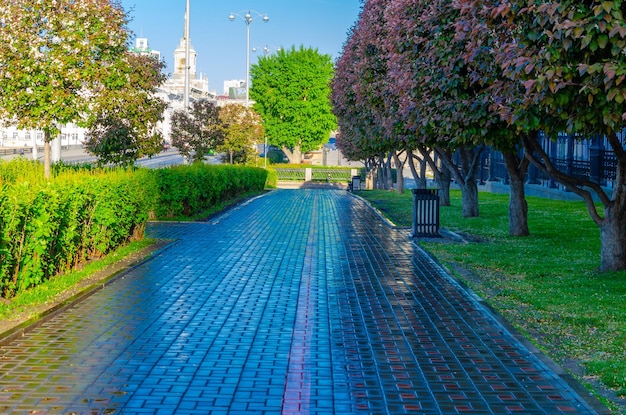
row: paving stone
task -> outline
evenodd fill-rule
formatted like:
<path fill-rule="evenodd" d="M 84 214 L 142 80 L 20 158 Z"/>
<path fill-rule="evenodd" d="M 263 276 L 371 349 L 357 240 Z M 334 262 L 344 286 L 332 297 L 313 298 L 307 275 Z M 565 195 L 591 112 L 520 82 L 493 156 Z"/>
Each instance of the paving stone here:
<path fill-rule="evenodd" d="M 519 342 L 409 238 L 407 230 L 392 229 L 360 199 L 342 190 L 278 190 L 239 206 L 206 223 L 149 223 L 148 236 L 177 240 L 150 260 L 126 272 L 117 281 L 17 339 L 0 346 L 0 414 L 252 414 L 452 414 L 461 413 L 592 414 L 597 412 L 575 390 Z"/>

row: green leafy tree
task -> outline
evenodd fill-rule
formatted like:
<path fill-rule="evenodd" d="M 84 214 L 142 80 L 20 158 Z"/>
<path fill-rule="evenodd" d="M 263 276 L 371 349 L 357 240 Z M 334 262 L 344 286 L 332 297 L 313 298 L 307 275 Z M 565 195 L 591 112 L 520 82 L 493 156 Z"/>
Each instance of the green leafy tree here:
<path fill-rule="evenodd" d="M 269 143 L 282 149 L 292 163 L 301 163 L 302 152 L 317 149 L 329 138 L 330 132 L 336 128 L 336 120 L 331 110 L 330 95 L 330 82 L 333 77 L 333 64 L 330 56 L 321 54 L 315 49 L 301 47 L 297 49 L 293 47 L 289 50 L 282 50 L 275 54 L 260 58 L 257 64 L 252 66 L 251 71 L 252 82 L 251 97 L 255 101 L 254 108 L 261 117 Z"/>
<path fill-rule="evenodd" d="M 610 194 L 598 183 L 574 177 L 554 164 L 534 136 L 522 136 L 527 156 L 536 167 L 558 180 L 571 191 L 584 199 L 591 217 L 601 230 L 601 270 L 626 270 L 626 149 L 620 134 L 626 126 L 626 91 L 623 84 L 626 79 L 626 24 L 624 3 L 620 1 L 589 1 L 529 2 L 522 0 L 500 3 L 490 11 L 488 30 L 508 34 L 493 51 L 506 76 L 514 82 L 525 85 L 525 92 L 521 100 L 501 103 L 509 120 L 514 126 L 520 118 L 553 136 L 562 131 L 590 136 L 595 135 L 605 136 L 616 159 L 616 182 Z M 507 30 L 512 22 L 516 30 Z M 595 204 L 594 195 L 601 204 Z"/>
<path fill-rule="evenodd" d="M 255 144 L 262 142 L 264 138 L 264 131 L 260 116 L 251 108 L 238 104 L 231 104 L 220 107 L 219 116 L 223 133 L 223 143 L 216 149 L 220 152 L 226 153 L 230 164 L 239 163 L 244 164 L 252 161 L 256 152 Z"/>
<path fill-rule="evenodd" d="M 179 110 L 174 112 L 171 119 L 171 128 L 172 144 L 185 158 L 197 161 L 202 161 L 209 152 L 214 150 L 223 143 L 223 134 L 219 117 L 219 108 L 210 102 L 205 100 L 193 101 L 189 110 Z"/>
<path fill-rule="evenodd" d="M 50 142 L 59 134 L 61 125 L 74 122 L 80 125 L 84 121 L 96 94 L 105 85 L 110 86 L 122 81 L 111 69 L 127 49 L 128 34 L 126 30 L 127 18 L 120 3 L 108 0 L 58 0 L 54 1 L 12 0 L 2 2 L 0 6 L 0 106 L 2 119 L 15 124 L 22 129 L 39 129 L 44 131 L 45 150 L 44 173 L 48 178 L 50 174 Z"/>
<path fill-rule="evenodd" d="M 154 96 L 155 89 L 167 79 L 162 72 L 165 64 L 149 56 L 127 53 L 116 65 L 120 73 L 126 74 L 126 83 L 118 82 L 113 88 L 103 89 L 98 96 L 88 121 L 89 128 L 86 137 L 85 149 L 98 157 L 100 163 L 108 163 L 132 165 L 139 157 L 157 155 L 163 148 L 163 138 L 161 130 L 157 128 L 157 124 L 163 117 L 163 112 L 166 106 L 165 102 Z"/>

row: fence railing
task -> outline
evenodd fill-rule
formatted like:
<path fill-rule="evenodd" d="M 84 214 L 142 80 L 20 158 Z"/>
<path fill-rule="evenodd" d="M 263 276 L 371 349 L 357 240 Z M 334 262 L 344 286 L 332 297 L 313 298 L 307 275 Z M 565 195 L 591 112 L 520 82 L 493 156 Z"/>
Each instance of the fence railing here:
<path fill-rule="evenodd" d="M 351 169 L 340 170 L 334 169 L 311 169 L 312 177 L 312 181 L 327 181 L 331 182 L 336 181 L 343 181 L 347 182 L 351 180 L 352 176 Z"/>
<path fill-rule="evenodd" d="M 278 181 L 316 181 L 339 182 L 349 182 L 352 178 L 354 176 L 359 174 L 359 170 L 347 168 L 345 169 L 328 169 L 306 168 L 277 168 L 276 171 Z"/>
<path fill-rule="evenodd" d="M 293 168 L 279 168 L 281 169 L 276 169 L 277 175 L 278 180 L 289 181 L 305 181 L 305 169 Z"/>
<path fill-rule="evenodd" d="M 551 162 L 559 171 L 582 180 L 589 180 L 595 183 L 612 188 L 615 184 L 617 160 L 613 152 L 604 146 L 596 146 L 593 140 L 583 140 L 583 145 L 577 142 L 581 139 L 570 138 L 566 139 L 561 139 L 558 144 L 560 144 L 559 151 L 550 151 L 559 155 L 550 155 Z M 486 147 L 481 155 L 477 179 L 481 182 L 488 181 L 501 181 L 506 184 L 510 183 L 508 174 L 502 154 L 492 148 Z M 528 171 L 526 179 L 528 183 L 541 184 L 547 187 L 556 187 L 557 183 L 554 178 L 544 173 L 534 166 L 530 165 Z M 576 141 L 578 152 L 572 151 L 573 146 L 568 141 Z M 461 162 L 458 156 L 456 161 Z M 556 144 L 551 144 L 556 148 Z"/>
<path fill-rule="evenodd" d="M 32 152 L 32 147 L 9 147 L 5 148 L 0 148 L 0 156 L 12 155 L 23 154 L 31 154 Z M 38 151 L 42 153 L 43 153 L 44 149 L 43 147 L 38 147 Z"/>

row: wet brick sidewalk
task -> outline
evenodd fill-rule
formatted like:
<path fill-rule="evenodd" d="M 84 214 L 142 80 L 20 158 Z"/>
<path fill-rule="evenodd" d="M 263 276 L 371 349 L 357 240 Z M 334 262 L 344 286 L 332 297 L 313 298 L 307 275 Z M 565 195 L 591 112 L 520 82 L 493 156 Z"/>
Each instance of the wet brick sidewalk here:
<path fill-rule="evenodd" d="M 37 328 L 0 347 L 0 414 L 405 414 L 587 414 L 596 413 L 565 382 L 517 341 L 409 239 L 406 231 L 391 229 L 364 202 L 342 190 L 278 190 L 234 209 L 208 223 L 150 224 L 150 235 L 178 240 L 149 260 L 125 273 L 120 279 Z"/>

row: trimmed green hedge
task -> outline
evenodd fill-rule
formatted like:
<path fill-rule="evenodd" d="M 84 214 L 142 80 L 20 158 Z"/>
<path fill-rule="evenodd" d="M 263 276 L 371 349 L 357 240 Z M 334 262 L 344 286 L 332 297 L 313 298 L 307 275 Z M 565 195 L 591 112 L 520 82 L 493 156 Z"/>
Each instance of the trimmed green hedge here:
<path fill-rule="evenodd" d="M 18 159 L 11 162 L 0 162 L 0 296 L 10 298 L 18 292 L 34 286 L 55 275 L 71 269 L 88 260 L 99 257 L 132 240 L 143 238 L 146 222 L 151 217 L 170 217 L 196 214 L 218 203 L 246 192 L 263 189 L 267 174 L 263 169 L 245 167 L 193 165 L 158 170 L 140 169 L 97 169 L 91 170 L 55 169 L 56 176 L 48 181 L 43 178 L 43 169 L 39 163 Z"/>
<path fill-rule="evenodd" d="M 201 164 L 192 164 L 154 171 L 157 177 L 159 197 L 154 212 L 156 218 L 168 218 L 193 215 L 201 212 L 219 203 L 233 198 L 240 194 L 255 191 L 263 190 L 267 176 L 267 172 L 259 168 L 228 165 L 217 165 L 209 166 Z"/>

